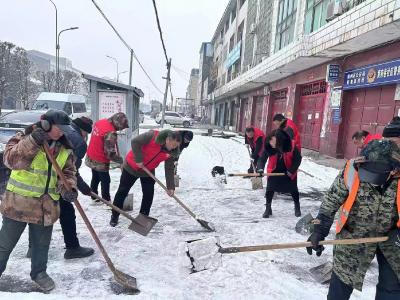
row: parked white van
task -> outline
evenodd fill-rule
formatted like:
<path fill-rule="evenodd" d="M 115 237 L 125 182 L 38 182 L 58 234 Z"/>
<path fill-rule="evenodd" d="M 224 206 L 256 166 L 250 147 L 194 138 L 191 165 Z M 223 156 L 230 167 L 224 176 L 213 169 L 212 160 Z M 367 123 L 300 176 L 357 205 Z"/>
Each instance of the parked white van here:
<path fill-rule="evenodd" d="M 33 105 L 31 110 L 46 110 L 53 109 L 62 110 L 66 112 L 72 119 L 83 116 L 89 116 L 86 106 L 86 97 L 82 95 L 75 94 L 55 93 L 46 92 L 42 92 L 37 99 Z"/>

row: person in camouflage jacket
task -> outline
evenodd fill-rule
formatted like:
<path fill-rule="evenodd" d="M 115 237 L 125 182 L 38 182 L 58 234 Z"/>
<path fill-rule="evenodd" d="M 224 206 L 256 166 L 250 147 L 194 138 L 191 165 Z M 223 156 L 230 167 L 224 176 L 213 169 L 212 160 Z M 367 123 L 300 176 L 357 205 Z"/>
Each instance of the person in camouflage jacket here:
<path fill-rule="evenodd" d="M 397 207 L 398 169 L 400 165 L 398 159 L 400 151 L 397 144 L 400 140 L 400 123 L 395 125 L 396 129 L 392 130 L 394 126 L 391 122 L 385 129 L 383 136 L 387 138 L 381 141 L 375 140 L 369 143 L 362 153 L 365 157 L 355 160 L 360 182 L 354 203 L 348 215 L 347 221 L 339 232 L 337 227 L 336 239 L 349 239 L 373 237 L 390 236 L 386 242 L 351 245 L 336 245 L 333 252 L 334 258 L 332 275 L 327 299 L 341 300 L 350 298 L 353 288 L 361 291 L 365 275 L 376 254 L 379 266 L 379 280 L 376 293 L 376 299 L 383 300 L 400 299 L 400 247 L 399 208 Z M 313 249 L 319 257 L 325 248 L 317 243 L 323 240 L 329 233 L 334 217 L 349 196 L 349 189 L 345 182 L 345 171 L 342 170 L 326 194 L 320 208 L 314 227 L 314 231 L 309 240 L 314 246 L 307 248 L 307 253 L 312 254 Z M 372 165 L 374 169 L 367 169 L 367 165 Z M 382 164 L 386 169 L 381 168 Z M 377 183 L 378 178 L 381 182 Z"/>

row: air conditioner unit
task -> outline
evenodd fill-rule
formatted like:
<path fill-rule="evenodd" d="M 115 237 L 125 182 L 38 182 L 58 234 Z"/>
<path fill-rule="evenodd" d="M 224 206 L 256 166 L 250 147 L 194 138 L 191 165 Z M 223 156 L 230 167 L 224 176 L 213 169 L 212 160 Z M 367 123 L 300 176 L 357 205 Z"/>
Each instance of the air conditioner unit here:
<path fill-rule="evenodd" d="M 342 14 L 345 12 L 345 9 L 347 5 L 347 2 L 342 0 L 334 0 L 328 4 L 327 11 L 327 16 L 326 20 L 329 21 L 333 20 L 333 19 Z"/>
<path fill-rule="evenodd" d="M 256 27 L 257 27 L 255 23 L 252 23 L 250 26 L 250 34 L 255 34 L 256 32 Z"/>

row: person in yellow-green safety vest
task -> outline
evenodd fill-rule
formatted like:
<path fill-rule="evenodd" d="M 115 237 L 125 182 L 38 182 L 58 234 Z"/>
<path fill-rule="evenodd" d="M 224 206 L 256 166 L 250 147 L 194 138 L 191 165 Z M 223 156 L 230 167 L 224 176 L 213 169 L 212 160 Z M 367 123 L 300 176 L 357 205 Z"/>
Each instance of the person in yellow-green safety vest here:
<path fill-rule="evenodd" d="M 75 159 L 72 152 L 70 144 L 63 134 L 63 128 L 70 125 L 70 120 L 67 114 L 61 111 L 49 110 L 42 116 L 40 121 L 26 128 L 25 134 L 19 133 L 10 139 L 6 146 L 4 153 L 4 164 L 12 170 L 0 208 L 3 218 L 0 234 L 0 277 L 5 270 L 10 255 L 28 223 L 29 233 L 32 244 L 31 270 L 30 277 L 42 291 L 51 291 L 55 286 L 54 282 L 46 272 L 49 247 L 52 234 L 53 225 L 59 217 L 60 210 L 58 201 L 61 195 L 64 200 L 71 202 L 77 200 Z M 66 179 L 73 188 L 70 192 L 66 188 L 58 178 L 54 168 L 53 169 L 43 149 L 43 143 L 48 143 L 51 151 L 63 172 Z"/>

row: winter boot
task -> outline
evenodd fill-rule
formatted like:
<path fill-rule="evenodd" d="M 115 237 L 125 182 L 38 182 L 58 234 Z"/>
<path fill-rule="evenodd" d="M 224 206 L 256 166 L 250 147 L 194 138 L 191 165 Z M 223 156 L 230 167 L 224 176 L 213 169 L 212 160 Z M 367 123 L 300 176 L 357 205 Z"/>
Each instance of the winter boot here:
<path fill-rule="evenodd" d="M 35 277 L 37 278 L 32 279 L 36 284 L 40 290 L 44 292 L 48 292 L 54 289 L 55 288 L 55 284 L 51 277 L 44 271 L 42 272 L 41 272 Z"/>
<path fill-rule="evenodd" d="M 115 227 L 118 223 L 119 216 L 113 215 L 112 214 L 111 219 L 109 224 L 113 227 Z"/>
<path fill-rule="evenodd" d="M 90 256 L 94 254 L 94 249 L 88 247 L 84 247 L 78 246 L 79 247 L 67 249 L 64 254 L 64 258 L 67 259 L 83 258 L 86 257 Z"/>
<path fill-rule="evenodd" d="M 294 205 L 295 215 L 296 217 L 300 217 L 301 215 L 300 204 L 299 202 L 295 202 Z"/>
<path fill-rule="evenodd" d="M 31 247 L 29 247 L 26 255 L 26 258 L 31 258 L 32 256 L 32 252 Z"/>
<path fill-rule="evenodd" d="M 266 205 L 266 209 L 263 215 L 263 218 L 269 218 L 269 216 L 272 216 L 272 211 L 271 204 L 273 203 L 267 203 Z"/>

